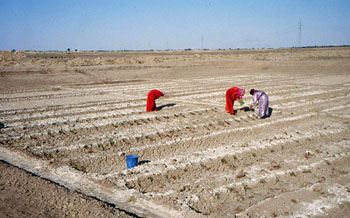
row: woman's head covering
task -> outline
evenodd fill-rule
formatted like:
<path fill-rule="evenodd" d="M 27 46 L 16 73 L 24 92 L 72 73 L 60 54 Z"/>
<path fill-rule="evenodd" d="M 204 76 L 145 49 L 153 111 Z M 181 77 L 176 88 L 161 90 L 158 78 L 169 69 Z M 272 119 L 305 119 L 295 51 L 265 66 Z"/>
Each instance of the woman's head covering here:
<path fill-rule="evenodd" d="M 255 90 L 253 89 L 250 90 L 250 95 L 254 95 Z"/>
<path fill-rule="evenodd" d="M 239 87 L 238 92 L 238 99 L 242 99 L 245 94 L 245 89 L 240 89 Z"/>
<path fill-rule="evenodd" d="M 238 92 L 240 96 L 244 96 L 245 94 L 245 89 L 239 89 Z"/>

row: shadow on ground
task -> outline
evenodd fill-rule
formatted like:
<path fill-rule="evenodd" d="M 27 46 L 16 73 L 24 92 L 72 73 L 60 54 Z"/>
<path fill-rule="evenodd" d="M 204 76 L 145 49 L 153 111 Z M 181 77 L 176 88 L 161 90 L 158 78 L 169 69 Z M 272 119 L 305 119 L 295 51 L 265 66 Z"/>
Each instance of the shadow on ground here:
<path fill-rule="evenodd" d="M 172 103 L 168 104 L 162 105 L 158 107 L 157 106 L 157 110 L 161 110 L 166 107 L 172 107 L 176 105 L 175 103 Z"/>
<path fill-rule="evenodd" d="M 255 112 L 255 108 L 251 108 L 246 106 L 239 109 L 240 110 L 244 110 L 242 111 L 247 112 L 251 111 Z M 269 116 L 264 117 L 264 118 L 271 117 L 273 110 L 273 108 L 269 107 Z"/>
<path fill-rule="evenodd" d="M 151 162 L 150 160 L 142 160 L 140 161 L 139 161 L 137 165 L 143 165 L 143 164 Z"/>

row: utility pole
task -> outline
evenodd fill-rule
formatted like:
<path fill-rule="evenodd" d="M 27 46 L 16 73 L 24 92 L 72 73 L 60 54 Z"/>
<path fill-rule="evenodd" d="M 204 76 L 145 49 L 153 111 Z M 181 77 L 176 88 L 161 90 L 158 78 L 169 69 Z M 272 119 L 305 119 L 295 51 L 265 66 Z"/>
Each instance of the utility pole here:
<path fill-rule="evenodd" d="M 299 29 L 298 34 L 298 42 L 297 46 L 300 47 L 302 47 L 302 25 L 303 27 L 301 20 L 298 24 L 299 27 L 297 28 Z"/>
<path fill-rule="evenodd" d="M 166 37 L 166 48 L 164 49 L 169 50 L 168 37 Z"/>
<path fill-rule="evenodd" d="M 201 35 L 201 50 L 203 50 L 203 44 L 204 38 L 203 40 L 203 35 Z"/>

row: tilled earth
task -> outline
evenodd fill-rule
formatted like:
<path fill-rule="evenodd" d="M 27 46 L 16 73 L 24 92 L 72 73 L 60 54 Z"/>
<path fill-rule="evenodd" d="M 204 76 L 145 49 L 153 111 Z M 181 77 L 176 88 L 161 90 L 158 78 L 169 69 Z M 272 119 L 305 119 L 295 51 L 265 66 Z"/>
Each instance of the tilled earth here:
<path fill-rule="evenodd" d="M 6 128 L 1 129 L 0 153 L 1 165 L 0 189 L 1 197 L 0 215 L 10 216 L 99 217 L 119 216 L 166 217 L 247 217 L 328 217 L 344 217 L 350 213 L 350 60 L 350 48 L 322 48 L 324 49 L 201 52 L 133 53 L 125 55 L 121 53 L 81 54 L 3 54 L 1 65 L 1 96 L 0 121 L 4 123 Z M 263 90 L 269 95 L 271 118 L 257 119 L 256 112 L 245 110 L 251 102 L 249 94 L 245 96 L 245 106 L 234 105 L 238 115 L 232 116 L 225 112 L 225 91 L 232 86 L 244 87 L 248 94 L 251 88 Z M 166 91 L 166 96 L 157 99 L 158 112 L 145 113 L 146 94 L 151 88 Z M 125 155 L 139 154 L 139 166 L 126 170 Z"/>

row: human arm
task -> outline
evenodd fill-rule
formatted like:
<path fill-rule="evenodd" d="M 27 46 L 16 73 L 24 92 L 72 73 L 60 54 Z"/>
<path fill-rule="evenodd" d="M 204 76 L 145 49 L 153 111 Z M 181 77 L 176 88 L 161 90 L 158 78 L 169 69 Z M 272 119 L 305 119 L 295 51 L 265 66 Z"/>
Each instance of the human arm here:
<path fill-rule="evenodd" d="M 252 104 L 251 103 L 250 108 L 254 108 L 258 102 L 258 94 L 256 91 L 253 95 Z"/>

